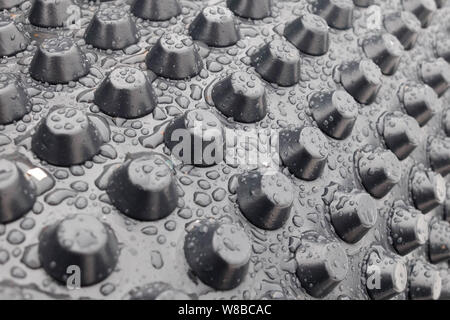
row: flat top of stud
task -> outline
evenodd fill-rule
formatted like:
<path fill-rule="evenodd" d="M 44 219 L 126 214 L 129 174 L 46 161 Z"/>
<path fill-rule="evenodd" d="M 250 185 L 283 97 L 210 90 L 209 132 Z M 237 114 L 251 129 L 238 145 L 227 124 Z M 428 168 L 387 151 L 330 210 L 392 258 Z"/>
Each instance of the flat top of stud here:
<path fill-rule="evenodd" d="M 270 42 L 268 46 L 270 50 L 273 55 L 274 56 L 282 61 L 287 62 L 294 63 L 300 60 L 300 55 L 297 49 L 290 43 L 286 41 L 284 41 L 280 39 L 275 39 Z"/>
<path fill-rule="evenodd" d="M 396 37 L 391 34 L 387 33 L 383 33 L 382 38 L 383 42 L 386 48 L 389 53 L 395 56 L 400 56 L 403 52 L 403 47 L 400 42 Z"/>
<path fill-rule="evenodd" d="M 215 252 L 229 265 L 237 267 L 245 265 L 249 261 L 251 254 L 251 247 L 249 239 L 245 232 L 236 226 L 228 224 L 220 225 L 214 233 L 212 244 Z"/>
<path fill-rule="evenodd" d="M 330 3 L 335 5 L 336 6 L 341 9 L 352 9 L 353 7 L 353 2 L 350 0 L 330 0 Z"/>
<path fill-rule="evenodd" d="M 261 181 L 261 186 L 263 193 L 267 196 L 270 201 L 280 207 L 288 207 L 292 204 L 293 200 L 293 188 L 291 183 L 289 179 L 281 173 L 273 171 L 264 172 Z"/>
<path fill-rule="evenodd" d="M 435 110 L 437 107 L 439 102 L 439 98 L 433 89 L 427 85 L 419 83 L 410 82 L 404 85 L 403 103 L 408 104 L 416 103 L 418 101 L 422 101 L 427 104 L 430 109 Z"/>
<path fill-rule="evenodd" d="M 421 244 L 425 244 L 428 239 L 429 232 L 428 229 L 428 224 L 424 216 L 419 212 L 417 215 L 417 218 L 415 226 L 415 230 L 416 240 Z"/>
<path fill-rule="evenodd" d="M 386 131 L 403 132 L 407 136 L 410 143 L 417 146 L 420 142 L 420 129 L 419 125 L 415 119 L 400 112 L 395 112 L 387 115 L 384 122 L 384 130 Z"/>
<path fill-rule="evenodd" d="M 12 20 L 10 16 L 11 15 L 0 13 L 0 27 L 3 27 L 8 25 L 12 23 Z"/>
<path fill-rule="evenodd" d="M 11 83 L 16 81 L 17 80 L 14 75 L 5 73 L 1 73 L 3 74 L 0 74 L 0 89 L 2 89 L 9 86 Z"/>
<path fill-rule="evenodd" d="M 310 13 L 306 13 L 301 16 L 301 18 L 302 22 L 306 28 L 313 31 L 317 33 L 326 33 L 328 30 L 328 26 L 325 20 L 321 17 Z"/>
<path fill-rule="evenodd" d="M 95 14 L 99 20 L 106 22 L 112 22 L 121 20 L 128 17 L 129 15 L 128 11 L 123 9 L 125 8 L 118 6 L 120 7 L 104 7 L 99 9 Z"/>
<path fill-rule="evenodd" d="M 165 49 L 168 51 L 185 51 L 186 49 L 194 46 L 194 42 L 193 41 L 189 36 L 177 33 L 165 33 L 160 39 L 160 45 Z"/>
<path fill-rule="evenodd" d="M 435 185 L 435 191 L 436 199 L 438 203 L 443 203 L 446 197 L 446 183 L 444 178 L 440 174 L 436 174 L 435 177 L 434 181 Z"/>
<path fill-rule="evenodd" d="M 336 281 L 340 281 L 344 279 L 347 273 L 348 267 L 348 261 L 347 256 L 342 248 L 339 244 L 334 242 L 326 243 L 323 249 L 325 251 L 325 266 L 328 271 L 330 278 Z"/>
<path fill-rule="evenodd" d="M 394 290 L 399 293 L 404 291 L 406 289 L 407 283 L 407 269 L 404 263 L 399 262 L 395 262 L 395 266 L 394 268 L 392 277 Z"/>
<path fill-rule="evenodd" d="M 204 17 L 210 21 L 221 23 L 232 21 L 233 21 L 234 16 L 232 12 L 227 8 L 217 5 L 213 6 L 205 7 L 202 11 Z"/>
<path fill-rule="evenodd" d="M 304 127 L 300 133 L 299 142 L 313 157 L 321 159 L 327 157 L 328 153 L 328 142 L 327 140 L 318 128 L 314 127 Z"/>
<path fill-rule="evenodd" d="M 19 173 L 17 168 L 15 164 L 12 162 L 6 159 L 0 159 L 0 188 L 4 187 L 9 185 L 17 179 Z"/>
<path fill-rule="evenodd" d="M 131 182 L 135 185 L 140 187 L 141 189 L 149 191 L 157 191 L 165 189 L 172 183 L 173 179 L 171 170 L 161 157 L 154 155 L 149 155 L 147 156 L 140 157 L 130 162 L 128 169 L 128 175 Z"/>
<path fill-rule="evenodd" d="M 332 98 L 332 103 L 341 115 L 345 118 L 356 118 L 358 114 L 358 105 L 351 95 L 346 92 L 342 90 L 338 90 L 333 93 Z"/>
<path fill-rule="evenodd" d="M 400 18 L 410 30 L 417 32 L 421 30 L 421 24 L 420 22 L 414 14 L 408 11 L 402 11 L 400 14 Z"/>
<path fill-rule="evenodd" d="M 263 95 L 265 89 L 264 85 L 260 79 L 255 75 L 245 71 L 239 71 L 232 74 L 231 77 L 231 83 L 236 93 L 240 93 L 249 96 L 255 96 L 257 97 Z"/>
<path fill-rule="evenodd" d="M 187 111 L 185 120 L 186 128 L 190 130 L 193 134 L 198 135 L 203 139 L 207 139 L 221 134 L 222 125 L 218 119 L 211 112 L 207 112 L 199 110 L 192 110 L 188 112 Z"/>
<path fill-rule="evenodd" d="M 71 38 L 67 38 L 59 37 L 60 38 L 55 38 L 47 39 L 43 41 L 40 47 L 43 51 L 50 53 L 59 53 L 68 51 L 75 45 L 72 39 Z"/>
<path fill-rule="evenodd" d="M 131 67 L 123 66 L 113 70 L 108 77 L 115 88 L 121 88 L 140 87 L 145 84 L 146 80 L 145 74 L 141 70 Z"/>
<path fill-rule="evenodd" d="M 70 134 L 78 132 L 82 132 L 86 130 L 88 125 L 88 119 L 86 115 L 81 111 L 74 108 L 68 107 L 58 107 L 51 111 L 46 118 L 46 124 L 49 129 L 55 134 Z"/>
<path fill-rule="evenodd" d="M 97 252 L 105 246 L 108 236 L 105 226 L 97 219 L 89 215 L 79 214 L 67 218 L 60 223 L 57 228 L 57 238 L 59 243 L 67 250 L 71 252 L 83 254 L 89 254 Z"/>

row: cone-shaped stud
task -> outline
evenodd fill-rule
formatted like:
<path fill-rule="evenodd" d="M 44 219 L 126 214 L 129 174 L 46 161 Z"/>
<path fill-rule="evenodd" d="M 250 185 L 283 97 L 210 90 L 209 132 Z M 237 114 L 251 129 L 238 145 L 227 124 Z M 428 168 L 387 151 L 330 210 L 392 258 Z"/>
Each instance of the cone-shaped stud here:
<path fill-rule="evenodd" d="M 437 300 L 440 296 L 442 285 L 442 281 L 439 273 L 433 265 L 417 260 L 411 268 L 410 268 L 408 276 L 409 286 L 409 298 L 412 300 Z"/>
<path fill-rule="evenodd" d="M 164 140 L 165 144 L 171 151 L 173 156 L 179 159 L 185 164 L 189 164 L 201 167 L 206 167 L 215 165 L 223 161 L 224 141 L 224 132 L 222 124 L 215 115 L 208 111 L 202 110 L 191 110 L 180 116 L 169 123 L 164 133 Z"/>
<path fill-rule="evenodd" d="M 397 157 L 400 160 L 404 160 L 413 152 L 420 142 L 420 127 L 415 119 L 401 112 L 391 112 L 382 116 L 380 120 L 380 133 L 383 137 L 386 145 Z"/>
<path fill-rule="evenodd" d="M 326 296 L 330 292 L 346 277 L 348 269 L 348 262 L 347 255 L 340 245 L 336 242 L 325 239 L 312 240 L 308 239 L 302 239 L 300 246 L 296 249 L 295 258 L 297 265 L 296 274 L 302 286 L 307 292 L 310 295 L 317 298 Z"/>
<path fill-rule="evenodd" d="M 442 112 L 442 124 L 443 130 L 444 130 L 447 137 L 450 137 L 450 108 L 445 108 Z"/>
<path fill-rule="evenodd" d="M 328 156 L 328 141 L 318 128 L 312 127 L 304 127 L 291 130 L 285 130 L 280 133 L 279 138 L 280 157 L 284 165 L 288 167 L 289 171 L 299 178 L 307 181 L 314 180 L 320 177 L 323 172 Z"/>
<path fill-rule="evenodd" d="M 0 10 L 9 9 L 13 8 L 14 7 L 18 6 L 24 2 L 26 0 L 5 0 L 0 2 Z"/>
<path fill-rule="evenodd" d="M 313 13 L 317 14 L 324 18 L 327 22 L 330 27 L 338 29 L 348 29 L 352 27 L 353 21 L 353 12 L 354 6 L 352 0 L 317 0 L 312 4 L 312 9 Z"/>
<path fill-rule="evenodd" d="M 17 26 L 8 14 L 2 13 L 0 16 L 0 57 L 14 55 L 19 52 L 24 51 L 27 47 L 30 41 L 21 28 Z"/>
<path fill-rule="evenodd" d="M 429 250 L 430 262 L 437 263 L 445 261 L 450 260 L 450 223 L 446 221 L 439 221 L 432 223 L 430 230 L 429 246 Z"/>
<path fill-rule="evenodd" d="M 0 76 L 0 125 L 8 124 L 21 119 L 26 114 L 31 110 L 31 106 L 30 99 L 27 93 L 25 88 L 19 80 L 12 74 L 2 73 Z"/>
<path fill-rule="evenodd" d="M 426 85 L 412 82 L 408 82 L 402 86 L 399 93 L 400 99 L 407 114 L 415 118 L 421 127 L 425 125 L 434 115 L 439 108 L 440 103 L 437 95 L 432 88 Z"/>
<path fill-rule="evenodd" d="M 252 123 L 260 121 L 266 116 L 267 110 L 267 102 L 266 98 L 265 87 L 261 80 L 257 76 L 245 71 L 239 71 L 228 76 L 224 79 L 218 82 L 214 87 L 211 94 L 216 108 L 227 117 L 231 117 L 236 121 L 246 123 Z"/>
<path fill-rule="evenodd" d="M 431 167 L 435 172 L 440 174 L 445 177 L 450 171 L 450 138 L 443 138 L 433 137 L 429 139 L 428 148 L 428 155 Z"/>
<path fill-rule="evenodd" d="M 405 291 L 407 284 L 407 269 L 404 263 L 396 256 L 391 257 L 385 252 L 379 252 L 374 250 L 369 255 L 367 260 L 365 276 L 366 276 L 366 288 L 371 298 L 375 300 L 382 300 L 389 299 Z"/>
<path fill-rule="evenodd" d="M 437 8 L 435 0 L 402 0 L 402 3 L 404 10 L 412 12 L 419 20 L 423 28 L 427 27 L 430 23 L 434 13 Z"/>
<path fill-rule="evenodd" d="M 329 48 L 329 40 L 328 27 L 326 21 L 322 18 L 320 16 L 308 13 L 306 13 L 285 25 L 284 36 L 299 50 L 307 54 L 317 56 L 325 54 Z"/>
<path fill-rule="evenodd" d="M 375 200 L 369 195 L 367 193 L 354 191 L 354 192 L 349 193 L 338 191 L 334 193 L 333 199 L 329 206 L 331 220 L 336 233 L 345 241 L 349 243 L 355 243 L 362 239 L 367 232 L 374 226 L 377 220 L 377 210 Z"/>
<path fill-rule="evenodd" d="M 388 33 L 384 33 L 371 36 L 363 41 L 363 48 L 366 56 L 379 66 L 381 72 L 386 75 L 391 75 L 395 73 L 398 67 L 402 53 L 403 53 L 403 47 L 397 38 L 392 35 Z"/>
<path fill-rule="evenodd" d="M 38 251 L 40 260 L 44 269 L 50 276 L 59 281 L 65 283 L 69 277 L 74 271 L 73 267 L 77 267 L 79 272 L 81 282 L 80 286 L 88 286 L 100 282 L 109 276 L 117 264 L 119 252 L 118 241 L 113 231 L 110 226 L 101 222 L 92 215 L 78 214 L 66 218 L 54 224 L 43 229 L 40 235 Z"/>
<path fill-rule="evenodd" d="M 178 80 L 190 78 L 198 74 L 203 67 L 203 63 L 198 51 L 198 46 L 193 42 L 191 38 L 185 35 L 173 33 L 166 33 L 157 42 L 146 56 L 146 64 L 149 69 L 160 76 L 171 79 Z"/>
<path fill-rule="evenodd" d="M 357 101 L 363 104 L 369 104 L 374 101 L 381 86 L 381 77 L 382 75 L 380 69 L 372 60 L 366 59 L 361 59 L 363 60 L 345 63 L 340 67 L 341 73 L 341 81 L 344 87 L 353 97 Z"/>
<path fill-rule="evenodd" d="M 135 0 L 131 6 L 131 12 L 137 17 L 153 21 L 162 21 L 171 19 L 173 17 L 178 16 L 181 12 L 181 7 L 178 0 Z"/>
<path fill-rule="evenodd" d="M 227 47 L 235 44 L 240 38 L 240 34 L 233 13 L 227 8 L 220 6 L 211 6 L 205 8 L 201 11 L 190 25 L 189 32 L 192 38 L 203 42 L 212 47 Z"/>
<path fill-rule="evenodd" d="M 35 0 L 33 3 L 29 12 L 29 20 L 31 24 L 40 27 L 63 27 L 67 22 L 70 18 L 71 12 L 70 7 L 75 6 L 73 0 Z"/>
<path fill-rule="evenodd" d="M 126 118 L 134 118 L 141 117 L 148 114 L 153 111 L 157 103 L 155 94 L 150 81 L 146 75 L 141 70 L 131 67 L 122 66 L 115 69 L 106 77 L 95 92 L 94 97 L 94 103 L 99 106 L 101 111 L 111 116 Z"/>
<path fill-rule="evenodd" d="M 442 281 L 441 295 L 440 295 L 439 299 L 442 300 L 450 300 L 450 271 L 446 270 L 440 270 L 440 274 Z"/>
<path fill-rule="evenodd" d="M 227 0 L 226 3 L 228 8 L 235 14 L 244 18 L 257 19 L 262 19 L 271 15 L 272 0 Z"/>
<path fill-rule="evenodd" d="M 7 223 L 18 219 L 30 211 L 34 204 L 36 199 L 36 192 L 30 180 L 26 178 L 24 173 L 14 162 L 6 159 L 0 159 L 0 223 Z"/>
<path fill-rule="evenodd" d="M 450 38 L 444 37 L 442 37 L 436 41 L 435 44 L 435 50 L 437 57 L 440 57 L 447 61 L 449 64 L 450 62 Z"/>
<path fill-rule="evenodd" d="M 433 171 L 418 167 L 412 169 L 410 177 L 410 188 L 412 197 L 415 207 L 425 214 L 443 203 L 446 196 L 446 187 L 444 178 L 439 174 L 434 173 Z"/>
<path fill-rule="evenodd" d="M 409 50 L 413 48 L 417 40 L 418 34 L 421 29 L 421 24 L 419 20 L 411 12 L 405 11 L 395 12 L 388 15 L 384 18 L 384 25 L 387 31 L 395 36 L 400 42 L 403 46 L 405 50 Z"/>
<path fill-rule="evenodd" d="M 182 291 L 172 288 L 169 284 L 162 282 L 154 282 L 145 285 L 134 288 L 126 295 L 125 299 L 128 300 L 191 300 L 191 297 Z"/>
<path fill-rule="evenodd" d="M 71 81 L 75 81 L 84 76 L 89 72 L 90 67 L 87 59 L 78 46 L 69 38 L 60 37 L 45 40 L 38 48 L 31 62 L 29 71 L 31 76 L 36 80 L 53 84 L 60 84 L 67 83 Z"/>
<path fill-rule="evenodd" d="M 321 130 L 332 138 L 339 139 L 345 139 L 351 134 L 358 115 L 358 106 L 354 99 L 346 92 L 342 90 L 338 90 L 334 91 L 320 92 L 313 93 L 309 100 L 309 104 L 312 116 Z"/>
<path fill-rule="evenodd" d="M 138 32 L 135 24 L 127 10 L 123 7 L 119 6 L 117 7 L 105 7 L 98 10 L 93 17 L 87 28 L 84 36 L 86 43 L 100 49 L 120 50 L 138 42 Z"/>
<path fill-rule="evenodd" d="M 99 132 L 90 119 L 81 111 L 71 107 L 58 106 L 49 111 L 48 116 L 39 123 L 35 132 L 32 138 L 32 150 L 40 159 L 57 166 L 69 166 L 83 163 L 91 158 L 98 153 L 103 142 Z"/>
<path fill-rule="evenodd" d="M 293 201 L 293 188 L 289 179 L 279 172 L 268 170 L 263 171 L 252 171 L 244 173 L 238 178 L 237 201 L 241 211 L 246 218 L 253 224 L 259 228 L 267 230 L 274 230 L 282 227 L 289 217 Z"/>
<path fill-rule="evenodd" d="M 423 81 L 429 86 L 434 89 L 438 97 L 442 96 L 450 86 L 450 66 L 443 58 L 438 58 L 437 60 L 430 62 L 423 62 L 420 67 L 420 75 Z"/>
<path fill-rule="evenodd" d="M 398 253 L 403 256 L 411 252 L 417 248 L 425 244 L 429 237 L 428 223 L 423 214 L 419 211 L 410 206 L 407 206 L 403 201 L 395 205 L 392 209 L 392 215 L 389 222 L 393 244 L 393 246 Z"/>
<path fill-rule="evenodd" d="M 375 198 L 382 198 L 401 180 L 401 166 L 399 161 L 391 151 L 374 147 L 370 145 L 366 145 L 359 153 L 357 156 L 357 164 L 360 178 L 365 189 Z"/>
<path fill-rule="evenodd" d="M 248 269 L 249 262 L 251 254 L 251 244 L 249 239 L 245 232 L 236 225 L 222 223 L 212 219 L 206 220 L 197 220 L 189 225 L 185 239 L 184 246 L 184 251 L 187 262 L 194 273 L 202 282 L 211 287 L 218 290 L 230 290 L 238 286 L 245 279 Z"/>
<path fill-rule="evenodd" d="M 276 83 L 281 86 L 291 86 L 297 83 L 300 79 L 300 56 L 297 49 L 293 45 L 286 41 L 280 39 L 276 39 L 264 45 L 252 55 L 251 59 L 256 71 L 268 82 Z"/>
<path fill-rule="evenodd" d="M 441 8 L 444 7 L 447 2 L 447 0 L 435 0 L 437 8 Z"/>
<path fill-rule="evenodd" d="M 156 154 L 147 154 L 134 159 L 129 159 L 114 171 L 109 180 L 107 191 L 113 205 L 117 208 L 124 214 L 134 219 L 145 221 L 152 221 L 161 219 L 166 217 L 176 208 L 178 200 L 176 185 L 171 169 L 165 162 L 163 157 Z"/>

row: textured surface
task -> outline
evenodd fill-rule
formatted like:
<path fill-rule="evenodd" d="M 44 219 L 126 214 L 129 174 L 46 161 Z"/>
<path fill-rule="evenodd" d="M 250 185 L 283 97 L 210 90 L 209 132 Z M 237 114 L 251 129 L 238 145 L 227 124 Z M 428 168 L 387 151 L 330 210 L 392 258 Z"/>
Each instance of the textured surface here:
<path fill-rule="evenodd" d="M 102 299 L 183 298 L 292 299 L 449 298 L 450 218 L 450 188 L 445 189 L 450 163 L 447 137 L 450 133 L 449 45 L 450 29 L 450 2 L 428 0 L 376 1 L 359 1 L 317 0 L 283 1 L 242 1 L 179 1 L 181 10 L 175 1 L 137 1 L 133 11 L 156 22 L 135 17 L 125 1 L 101 2 L 102 11 L 91 21 L 101 4 L 79 0 L 22 2 L 2 1 L 6 17 L 0 19 L 0 64 L 0 158 L 0 188 L 0 298 L 98 298 Z M 269 179 L 257 174 L 238 177 L 255 166 L 238 165 L 228 160 L 211 166 L 183 164 L 164 143 L 165 128 L 173 118 L 172 128 L 185 126 L 196 139 L 191 117 L 212 119 L 205 130 L 220 129 L 220 136 L 257 129 L 263 141 L 280 137 L 281 162 L 275 154 L 278 173 Z M 51 277 L 63 278 L 60 267 L 66 263 L 82 265 L 82 284 L 98 283 L 73 291 Z M 373 272 L 381 272 L 381 288 L 370 291 L 365 283 Z M 256 153 L 255 141 L 239 145 L 237 155 Z M 286 33 L 283 26 L 307 12 L 321 16 L 298 19 Z M 58 5 L 59 16 L 40 17 L 42 11 Z M 60 25 L 62 21 L 71 21 L 67 28 L 44 28 L 36 26 Z M 112 39 L 95 39 L 102 34 L 111 35 Z M 304 40 L 315 36 L 316 45 Z M 167 212 L 177 198 L 177 208 Z M 92 256 L 95 267 L 85 261 Z M 198 110 L 183 118 L 187 110 Z M 405 9 L 415 14 L 398 14 Z M 121 203 L 119 212 L 112 203 Z M 118 114 L 134 119 L 115 118 Z M 19 36 L 6 37 L 12 31 Z"/>

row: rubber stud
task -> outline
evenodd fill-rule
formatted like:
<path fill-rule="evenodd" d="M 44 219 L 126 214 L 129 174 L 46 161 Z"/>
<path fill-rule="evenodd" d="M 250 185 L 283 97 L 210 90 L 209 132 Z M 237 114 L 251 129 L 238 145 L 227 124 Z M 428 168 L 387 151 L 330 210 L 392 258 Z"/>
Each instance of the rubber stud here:
<path fill-rule="evenodd" d="M 203 67 L 203 63 L 198 51 L 198 46 L 194 43 L 190 37 L 181 34 L 173 33 L 165 33 L 158 41 L 149 52 L 146 57 L 146 64 L 148 68 L 156 74 L 163 77 L 175 80 L 187 79 L 197 75 Z"/>
<path fill-rule="evenodd" d="M 213 166 L 223 161 L 224 141 L 224 131 L 223 126 L 216 116 L 209 111 L 201 110 L 190 110 L 173 120 L 167 127 L 164 133 L 164 140 L 165 144 L 171 151 L 173 156 L 180 160 L 185 164 L 190 164 L 195 166 L 204 167 Z"/>
<path fill-rule="evenodd" d="M 300 56 L 298 50 L 291 43 L 279 39 L 275 39 L 264 45 L 254 53 L 251 57 L 252 64 L 257 72 L 261 75 L 262 78 L 269 82 L 275 83 L 281 86 L 289 87 L 300 81 Z"/>
<path fill-rule="evenodd" d="M 237 200 L 240 209 L 243 214 L 251 223 L 259 228 L 267 230 L 273 230 L 281 228 L 285 223 L 289 217 L 293 201 L 293 187 L 289 179 L 281 173 L 271 170 L 257 170 L 243 173 L 239 176 L 237 194 Z"/>
<path fill-rule="evenodd" d="M 149 20 L 154 21 L 163 21 L 168 20 L 181 14 L 181 7 L 178 0 L 137 0 L 132 3 L 131 8 L 131 12 L 136 16 L 140 18 Z"/>
<path fill-rule="evenodd" d="M 444 130 L 447 137 L 450 137 L 450 108 L 446 108 L 446 109 L 442 111 L 442 125 Z"/>
<path fill-rule="evenodd" d="M 9 9 L 16 7 L 20 5 L 25 1 L 23 0 L 3 0 L 5 1 L 1 1 L 0 6 L 0 10 Z"/>
<path fill-rule="evenodd" d="M 444 178 L 450 171 L 450 138 L 445 138 L 431 137 L 429 141 L 427 148 L 431 168 L 437 173 L 441 174 Z"/>
<path fill-rule="evenodd" d="M 32 59 L 29 70 L 31 77 L 39 81 L 54 84 L 62 84 L 77 80 L 82 77 L 88 74 L 90 67 L 89 63 L 86 57 L 81 51 L 79 47 L 74 43 L 72 39 L 60 37 L 58 38 L 46 39 L 38 48 Z"/>
<path fill-rule="evenodd" d="M 442 300 L 450 300 L 450 272 L 447 270 L 440 270 L 440 275 L 442 280 L 442 284 L 441 293 L 439 299 Z"/>
<path fill-rule="evenodd" d="M 31 24 L 40 27 L 48 28 L 49 27 L 63 27 L 70 19 L 71 12 L 70 7 L 76 6 L 72 0 L 35 0 L 32 5 L 29 14 L 28 18 Z"/>
<path fill-rule="evenodd" d="M 226 3 L 227 7 L 235 14 L 239 16 L 244 18 L 257 19 L 262 19 L 271 15 L 272 0 L 227 0 Z"/>
<path fill-rule="evenodd" d="M 420 67 L 420 75 L 423 81 L 429 86 L 434 89 L 439 98 L 446 92 L 450 85 L 450 66 L 443 58 L 438 58 L 437 60 L 430 62 L 423 62 Z"/>
<path fill-rule="evenodd" d="M 312 12 L 324 18 L 327 22 L 330 27 L 343 30 L 351 28 L 353 23 L 353 12 L 354 6 L 352 0 L 316 0 L 312 5 Z"/>
<path fill-rule="evenodd" d="M 29 97 L 25 88 L 21 82 L 13 75 L 8 73 L 2 73 L 0 76 L 0 125 L 8 124 L 18 120 L 22 119 L 24 115 L 28 113 L 31 109 L 30 97 Z"/>
<path fill-rule="evenodd" d="M 94 103 L 99 107 L 102 112 L 114 117 L 120 117 L 130 119 L 145 116 L 153 111 L 157 103 L 156 96 L 151 83 L 145 73 L 138 69 L 132 67 L 122 66 L 113 70 L 103 81 L 95 92 L 94 97 Z"/>
<path fill-rule="evenodd" d="M 23 29 L 18 27 L 11 18 L 11 16 L 3 12 L 0 16 L 0 56 L 11 56 L 16 54 L 25 50 L 30 42 L 29 37 L 24 33 Z"/>
<path fill-rule="evenodd" d="M 192 300 L 192 298 L 188 295 L 182 291 L 173 288 L 169 284 L 162 282 L 154 282 L 141 286 L 137 287 L 133 289 L 126 295 L 125 299 L 128 300 Z"/>
<path fill-rule="evenodd" d="M 163 157 L 156 154 L 147 154 L 133 159 L 129 159 L 123 164 L 117 168 L 111 176 L 106 190 L 113 205 L 124 214 L 134 219 L 145 221 L 153 221 L 162 219 L 166 217 L 176 208 L 178 201 L 178 195 L 174 177 L 169 166 L 168 166 Z"/>
<path fill-rule="evenodd" d="M 355 243 L 361 240 L 368 231 L 373 228 L 377 220 L 377 210 L 375 201 L 369 194 L 362 192 L 354 191 L 350 193 L 338 191 L 333 194 L 333 199 L 329 206 L 331 221 L 335 231 L 346 243 Z"/>
<path fill-rule="evenodd" d="M 439 108 L 440 103 L 437 95 L 432 88 L 426 85 L 412 82 L 408 82 L 403 85 L 400 90 L 400 99 L 407 114 L 415 118 L 418 123 L 421 127 L 425 125 L 434 115 Z"/>
<path fill-rule="evenodd" d="M 409 287 L 409 298 L 412 300 L 437 300 L 440 296 L 442 285 L 442 281 L 438 271 L 430 264 L 417 260 L 411 268 L 408 275 Z"/>
<path fill-rule="evenodd" d="M 309 100 L 309 105 L 311 113 L 319 128 L 330 137 L 341 140 L 346 138 L 351 134 L 358 115 L 358 106 L 354 99 L 346 91 L 340 90 L 335 90 L 337 91 L 316 92 L 312 94 Z"/>
<path fill-rule="evenodd" d="M 32 138 L 32 150 L 40 159 L 57 166 L 69 166 L 83 163 L 99 153 L 103 141 L 98 130 L 90 119 L 81 111 L 71 107 L 55 106 L 48 114 L 38 125 Z"/>
<path fill-rule="evenodd" d="M 246 123 L 253 123 L 261 120 L 267 115 L 267 102 L 266 98 L 265 87 L 261 80 L 256 76 L 246 71 L 239 71 L 228 76 L 216 84 L 213 88 L 211 95 L 215 105 L 218 110 L 227 117 L 231 117 L 236 121 Z"/>
<path fill-rule="evenodd" d="M 359 61 L 353 61 L 342 64 L 340 68 L 341 72 L 341 80 L 342 84 L 347 91 L 347 92 L 351 94 L 355 100 L 363 104 L 371 104 L 375 99 L 381 86 L 381 79 L 382 75 L 380 69 L 372 60 L 367 59 L 363 59 Z"/>
<path fill-rule="evenodd" d="M 289 41 L 302 52 L 310 55 L 319 56 L 325 54 L 329 48 L 329 40 L 328 27 L 326 21 L 320 16 L 308 13 L 306 13 L 301 16 L 286 24 L 284 31 L 284 35 L 288 41 Z"/>
<path fill-rule="evenodd" d="M 234 45 L 240 38 L 240 34 L 233 13 L 227 8 L 220 6 L 211 6 L 203 9 L 192 22 L 189 28 L 189 32 L 192 38 L 195 40 L 201 41 L 212 47 L 226 47 Z"/>
<path fill-rule="evenodd" d="M 421 22 L 421 26 L 424 28 L 428 27 L 432 19 L 433 15 L 437 8 L 435 0 L 402 0 L 402 3 L 404 10 L 412 12 L 419 20 Z"/>
<path fill-rule="evenodd" d="M 373 0 L 353 0 L 354 5 L 360 7 L 366 8 L 374 4 L 376 2 Z"/>
<path fill-rule="evenodd" d="M 394 256 L 392 257 L 383 252 L 381 253 L 374 250 L 369 255 L 366 266 L 366 289 L 372 299 L 377 300 L 383 300 L 392 298 L 405 291 L 407 284 L 407 277 L 408 273 L 405 265 L 399 258 Z"/>
<path fill-rule="evenodd" d="M 422 168 L 413 168 L 410 177 L 410 188 L 412 197 L 415 207 L 424 213 L 427 213 L 443 203 L 446 195 L 446 187 L 444 178 L 439 174 L 434 173 L 433 171 Z"/>
<path fill-rule="evenodd" d="M 32 209 L 36 199 L 36 193 L 34 187 L 29 179 L 25 175 L 23 171 L 12 161 L 5 159 L 0 159 L 0 223 L 7 223 L 19 219 Z"/>
<path fill-rule="evenodd" d="M 101 7 L 94 15 L 87 28 L 84 36 L 86 43 L 91 45 L 96 48 L 107 50 L 120 50 L 138 42 L 138 32 L 135 24 L 127 10 L 120 6 L 115 7 Z"/>
<path fill-rule="evenodd" d="M 393 207 L 391 217 L 389 221 L 390 231 L 394 247 L 398 254 L 404 256 L 423 245 L 427 242 L 429 236 L 428 223 L 423 214 L 419 211 L 410 206 L 407 206 L 404 202 L 400 202 Z"/>
<path fill-rule="evenodd" d="M 327 140 L 323 135 L 318 128 L 312 127 L 305 127 L 292 130 L 284 130 L 280 132 L 279 139 L 280 157 L 284 165 L 298 178 L 309 181 L 317 179 L 322 175 L 328 156 L 328 144 Z"/>
<path fill-rule="evenodd" d="M 359 153 L 357 160 L 358 171 L 363 185 L 367 191 L 374 197 L 380 199 L 387 195 L 392 188 L 401 180 L 401 166 L 399 161 L 391 151 L 374 147 L 370 145 L 366 145 Z"/>
<path fill-rule="evenodd" d="M 447 2 L 447 0 L 435 0 L 437 8 L 443 8 Z"/>
<path fill-rule="evenodd" d="M 405 50 L 409 50 L 413 48 L 417 40 L 419 31 L 421 30 L 421 24 L 414 14 L 405 10 L 400 12 L 395 12 L 388 15 L 384 18 L 384 25 L 387 31 L 395 36 L 400 42 L 403 46 Z"/>
<path fill-rule="evenodd" d="M 383 137 L 386 146 L 396 155 L 399 160 L 404 160 L 413 152 L 420 143 L 420 127 L 415 119 L 401 112 L 387 112 L 380 120 L 380 133 Z"/>
<path fill-rule="evenodd" d="M 316 240 L 302 239 L 301 243 L 295 253 L 295 258 L 297 265 L 296 274 L 302 286 L 309 295 L 318 298 L 326 296 L 346 277 L 348 269 L 348 261 L 346 253 L 338 243 L 327 239 L 318 239 Z"/>
<path fill-rule="evenodd" d="M 432 224 L 430 230 L 429 247 L 429 251 L 430 261 L 433 263 L 437 263 L 450 260 L 450 223 L 446 221 L 438 221 L 433 223 Z"/>
<path fill-rule="evenodd" d="M 87 286 L 92 285 L 101 281 L 108 277 L 112 272 L 117 264 L 119 252 L 118 240 L 110 226 L 101 222 L 93 216 L 84 214 L 76 214 L 68 217 L 62 220 L 44 228 L 40 234 L 38 251 L 40 260 L 45 271 L 52 277 L 60 282 L 65 283 L 70 275 L 77 269 L 80 276 L 80 286 Z"/>
<path fill-rule="evenodd" d="M 401 57 L 403 53 L 403 47 L 397 38 L 392 35 L 388 33 L 374 35 L 368 38 L 363 41 L 363 48 L 367 58 L 371 59 L 380 69 L 381 72 L 385 75 L 393 75 L 396 71 L 398 67 Z"/>
<path fill-rule="evenodd" d="M 197 220 L 189 225 L 185 239 L 184 248 L 185 257 L 190 267 L 194 273 L 202 282 L 211 287 L 218 290 L 230 290 L 238 286 L 245 279 L 248 269 L 251 252 L 251 246 L 249 238 L 244 231 L 235 225 L 222 223 L 212 219 L 204 220 Z"/>

